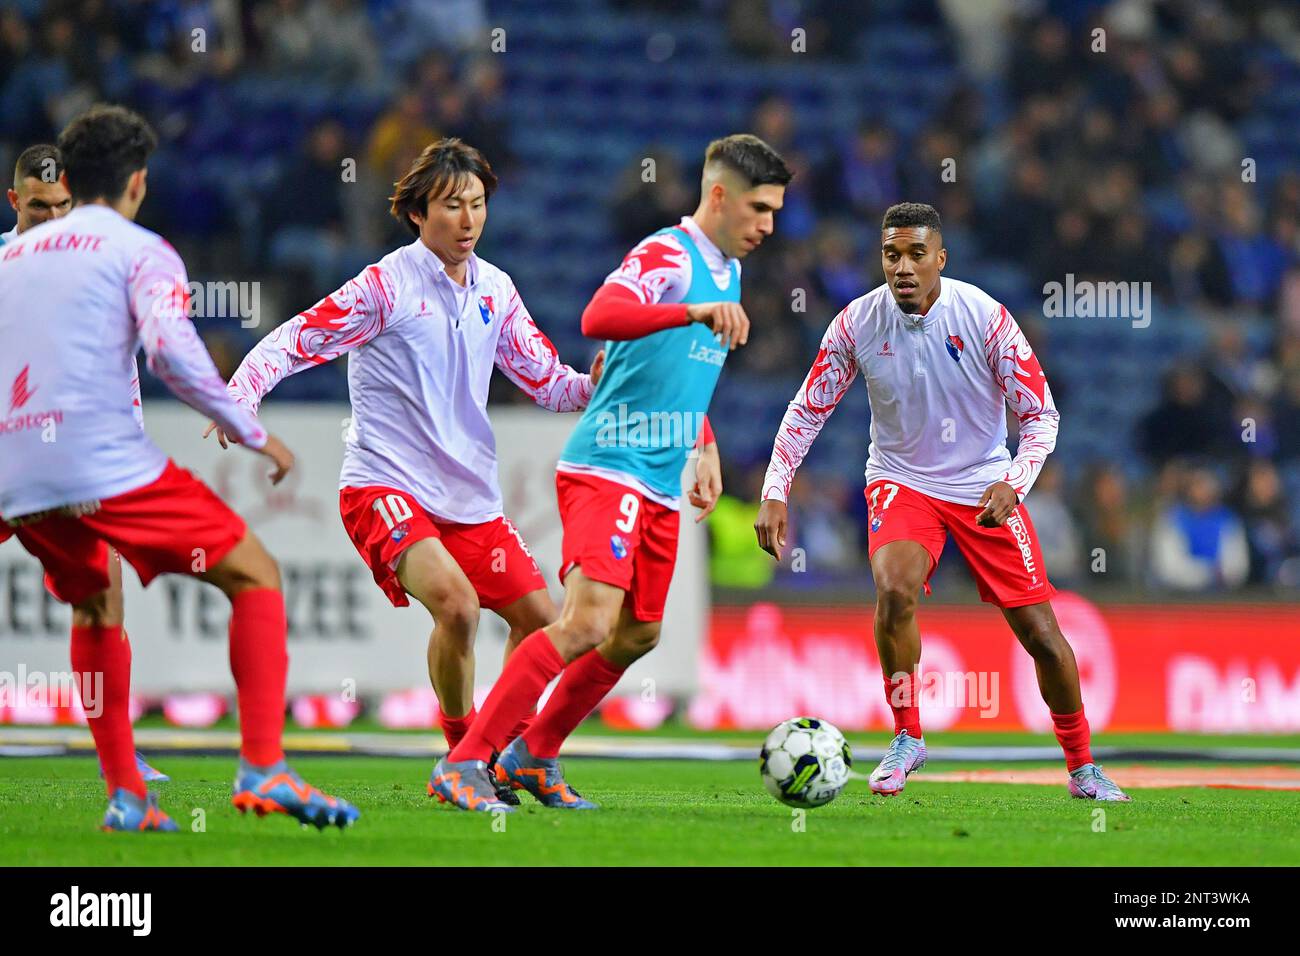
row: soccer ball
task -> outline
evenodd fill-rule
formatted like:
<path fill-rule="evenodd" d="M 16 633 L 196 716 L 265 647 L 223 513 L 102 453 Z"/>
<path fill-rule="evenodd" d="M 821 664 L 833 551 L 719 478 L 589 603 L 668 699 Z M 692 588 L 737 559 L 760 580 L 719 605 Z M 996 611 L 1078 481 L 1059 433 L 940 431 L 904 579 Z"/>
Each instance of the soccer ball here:
<path fill-rule="evenodd" d="M 825 805 L 836 797 L 848 781 L 852 759 L 850 748 L 840 731 L 827 721 L 808 717 L 796 717 L 782 722 L 769 733 L 760 752 L 760 772 L 765 788 L 778 800 L 790 806 L 809 808 Z"/>

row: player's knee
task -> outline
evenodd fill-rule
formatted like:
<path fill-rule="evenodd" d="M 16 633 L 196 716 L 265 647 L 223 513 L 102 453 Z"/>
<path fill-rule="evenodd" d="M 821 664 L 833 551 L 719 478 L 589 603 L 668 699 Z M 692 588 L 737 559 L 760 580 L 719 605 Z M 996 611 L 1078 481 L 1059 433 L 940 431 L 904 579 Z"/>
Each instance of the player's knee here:
<path fill-rule="evenodd" d="M 439 627 L 455 638 L 472 642 L 479 618 L 480 607 L 476 596 L 471 590 L 467 593 L 458 591 L 444 597 L 440 602 L 435 617 Z"/>
<path fill-rule="evenodd" d="M 640 658 L 651 651 L 658 645 L 660 638 L 660 631 L 657 627 L 652 629 L 646 628 L 639 628 L 631 632 L 622 632 L 615 636 L 615 644 L 622 655 L 632 659 Z"/>
<path fill-rule="evenodd" d="M 613 621 L 596 609 L 585 613 L 575 614 L 565 621 L 562 630 L 563 636 L 571 654 L 576 657 L 601 645 L 610 635 L 613 625 Z"/>
<path fill-rule="evenodd" d="M 916 589 L 893 581 L 885 581 L 878 585 L 877 595 L 876 618 L 885 629 L 890 630 L 906 623 L 914 616 L 918 601 Z"/>
<path fill-rule="evenodd" d="M 240 591 L 258 589 L 282 590 L 282 581 L 279 565 L 254 534 L 250 533 L 205 577 L 232 597 Z"/>
<path fill-rule="evenodd" d="M 1055 621 L 1041 621 L 1022 626 L 1018 635 L 1022 644 L 1035 660 L 1041 664 L 1062 663 L 1073 654 Z"/>

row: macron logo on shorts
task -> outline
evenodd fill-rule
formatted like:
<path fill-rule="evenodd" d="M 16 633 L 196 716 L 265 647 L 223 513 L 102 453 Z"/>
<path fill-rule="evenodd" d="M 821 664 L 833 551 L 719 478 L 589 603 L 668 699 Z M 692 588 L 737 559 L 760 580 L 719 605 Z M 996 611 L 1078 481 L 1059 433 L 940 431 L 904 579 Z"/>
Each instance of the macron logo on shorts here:
<path fill-rule="evenodd" d="M 1026 571 L 1031 577 L 1036 586 L 1038 582 L 1036 569 L 1028 532 L 1017 510 L 1006 519 L 1006 527 L 1013 533 L 1022 556 L 1022 561 Z"/>

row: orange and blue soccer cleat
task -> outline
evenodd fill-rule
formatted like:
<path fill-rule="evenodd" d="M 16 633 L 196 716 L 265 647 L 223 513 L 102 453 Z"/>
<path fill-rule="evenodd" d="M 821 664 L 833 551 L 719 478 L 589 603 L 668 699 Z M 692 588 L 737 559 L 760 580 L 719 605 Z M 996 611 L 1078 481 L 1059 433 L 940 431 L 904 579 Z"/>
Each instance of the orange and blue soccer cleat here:
<path fill-rule="evenodd" d="M 136 750 L 135 758 L 138 771 L 145 782 L 170 782 L 170 777 L 164 773 L 150 766 L 140 752 Z M 101 763 L 100 772 L 101 779 L 104 775 Z"/>
<path fill-rule="evenodd" d="M 445 756 L 435 766 L 427 787 L 429 795 L 438 797 L 440 802 L 449 803 L 463 810 L 482 812 L 514 812 L 514 807 L 497 798 L 494 780 L 489 777 L 486 763 L 481 760 L 449 761 Z"/>
<path fill-rule="evenodd" d="M 150 793 L 143 799 L 124 788 L 118 788 L 111 797 L 101 828 L 107 832 L 178 832 L 179 828 L 159 807 L 156 794 Z"/>
<path fill-rule="evenodd" d="M 242 813 L 252 810 L 260 817 L 270 813 L 283 813 L 296 819 L 304 826 L 310 824 L 322 829 L 332 825 L 343 829 L 356 822 L 360 815 L 359 810 L 345 800 L 325 794 L 307 783 L 282 760 L 270 767 L 258 768 L 241 759 L 232 794 L 232 804 Z"/>
<path fill-rule="evenodd" d="M 580 810 L 598 809 L 598 805 L 584 798 L 565 781 L 557 758 L 540 758 L 532 756 L 523 737 L 518 737 L 507 746 L 498 759 L 496 765 L 497 778 L 517 789 L 524 789 L 545 806 L 552 808 Z"/>

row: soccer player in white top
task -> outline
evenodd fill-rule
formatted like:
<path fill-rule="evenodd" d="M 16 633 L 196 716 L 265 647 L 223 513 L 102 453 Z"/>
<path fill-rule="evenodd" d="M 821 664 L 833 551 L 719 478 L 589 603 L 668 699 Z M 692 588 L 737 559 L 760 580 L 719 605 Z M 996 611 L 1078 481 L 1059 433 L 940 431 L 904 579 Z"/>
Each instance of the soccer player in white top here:
<path fill-rule="evenodd" d="M 938 211 L 926 204 L 904 203 L 889 208 L 883 220 L 881 253 L 886 283 L 850 303 L 830 324 L 809 374 L 781 421 L 766 478 L 756 529 L 759 545 L 780 560 L 786 545 L 788 493 L 796 471 L 818 433 L 860 371 L 866 381 L 871 409 L 870 443 L 865 475 L 870 516 L 869 555 L 877 593 L 874 633 L 897 734 L 869 782 L 874 793 L 895 794 L 927 759 L 919 712 L 920 632 L 915 618 L 919 590 L 925 590 L 950 533 L 972 568 L 982 600 L 999 607 L 1019 641 L 1035 660 L 1040 688 L 1065 755 L 1072 796 L 1102 800 L 1129 799 L 1093 762 L 1075 659 L 1050 606 L 1052 593 L 1032 522 L 1022 503 L 1055 443 L 1059 419 L 1044 373 L 1023 334 L 1005 307 L 972 284 L 940 277 L 947 259 Z M 1006 405 L 1018 418 L 1020 439 L 1014 459 L 1006 449 Z"/>
<path fill-rule="evenodd" d="M 428 145 L 397 185 L 390 211 L 416 237 L 307 310 L 269 333 L 245 358 L 229 384 L 230 395 L 252 412 L 282 378 L 350 353 L 348 376 L 352 415 L 340 480 L 340 511 L 351 539 L 394 606 L 407 606 L 409 594 L 425 606 L 435 621 L 428 647 L 428 671 L 439 700 L 441 725 L 450 748 L 458 743 L 473 722 L 473 643 L 481 606 L 493 610 L 511 626 L 507 653 L 527 635 L 555 620 L 557 613 L 538 568 L 514 525 L 503 514 L 493 434 L 487 412 L 488 386 L 496 367 L 541 406 L 560 413 L 586 408 L 603 362 L 599 353 L 590 375 L 561 363 L 554 347 L 532 320 L 508 274 L 474 254 L 497 178 L 481 152 L 453 138 Z"/>
<path fill-rule="evenodd" d="M 285 812 L 304 823 L 348 825 L 357 818 L 356 809 L 307 785 L 285 764 L 281 746 L 287 667 L 285 615 L 277 565 L 240 519 L 201 482 L 166 457 L 140 428 L 130 388 L 136 352 L 144 347 L 151 369 L 186 403 L 212 417 L 274 463 L 278 482 L 292 465 L 292 454 L 229 397 L 188 316 L 185 265 L 164 239 L 132 222 L 146 194 L 147 158 L 157 140 L 143 119 L 122 107 L 96 106 L 72 121 L 59 137 L 64 183 L 76 204 L 68 216 L 31 228 L 0 249 L 0 382 L 9 384 L 9 414 L 0 421 L 0 508 L 17 540 L 44 565 L 48 590 L 85 616 L 88 626 L 73 630 L 71 657 L 110 796 L 105 830 L 178 830 L 147 790 L 136 763 L 128 705 L 131 652 L 122 635 L 120 606 L 112 606 L 109 546 L 135 568 L 145 586 L 160 573 L 185 573 L 216 585 L 231 600 L 230 657 L 238 693 L 242 757 L 231 802 L 242 810 Z"/>
<path fill-rule="evenodd" d="M 7 197 L 17 216 L 16 224 L 10 231 L 0 234 L 0 246 L 15 239 L 32 227 L 65 216 L 71 209 L 72 198 L 62 180 L 63 167 L 57 147 L 52 144 L 36 144 L 25 149 L 16 160 L 12 189 L 8 189 Z M 121 614 L 122 600 L 120 569 L 120 557 L 110 549 L 109 560 L 110 587 L 102 597 L 114 608 L 114 615 Z M 138 752 L 135 759 L 145 782 L 163 782 L 169 780 L 167 776 L 149 765 Z M 72 629 L 91 627 L 92 621 L 83 610 L 75 607 L 72 614 Z M 132 378 L 132 398 L 142 428 L 138 369 Z M 13 534 L 0 519 L 0 544 Z M 122 642 L 127 643 L 128 639 L 123 629 Z"/>

